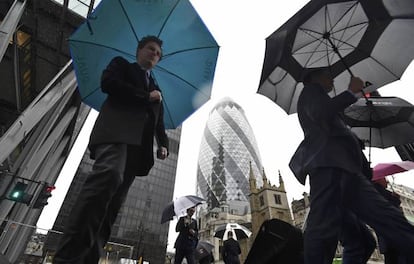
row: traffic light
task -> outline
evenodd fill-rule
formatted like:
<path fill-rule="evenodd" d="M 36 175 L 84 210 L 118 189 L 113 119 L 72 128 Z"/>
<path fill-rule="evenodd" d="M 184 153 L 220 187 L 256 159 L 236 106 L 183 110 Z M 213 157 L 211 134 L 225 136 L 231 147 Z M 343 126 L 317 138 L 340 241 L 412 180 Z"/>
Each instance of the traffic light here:
<path fill-rule="evenodd" d="M 46 184 L 42 187 L 41 191 L 35 201 L 33 205 L 33 208 L 42 208 L 49 203 L 46 201 L 52 196 L 51 192 L 55 189 L 55 186 L 52 186 L 48 184 Z"/>
<path fill-rule="evenodd" d="M 10 192 L 7 196 L 7 199 L 17 202 L 21 203 L 30 204 L 31 200 L 33 196 L 29 194 L 28 195 L 25 191 L 27 187 L 27 184 L 22 182 L 17 182 L 13 189 Z"/>

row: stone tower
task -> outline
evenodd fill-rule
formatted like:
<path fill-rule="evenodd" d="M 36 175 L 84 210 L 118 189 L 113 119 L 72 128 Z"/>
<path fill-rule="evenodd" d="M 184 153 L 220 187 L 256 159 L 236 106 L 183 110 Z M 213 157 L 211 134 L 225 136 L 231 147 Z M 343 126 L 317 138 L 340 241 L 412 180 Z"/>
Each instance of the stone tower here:
<path fill-rule="evenodd" d="M 266 220 L 276 218 L 292 224 L 292 217 L 283 180 L 279 170 L 279 186 L 271 185 L 265 174 L 264 169 L 262 174 L 263 182 L 263 186 L 258 188 L 255 181 L 256 177 L 251 169 L 249 180 L 251 193 L 250 194 L 251 215 L 252 229 L 252 233 L 251 239 L 254 240 L 262 223 Z"/>

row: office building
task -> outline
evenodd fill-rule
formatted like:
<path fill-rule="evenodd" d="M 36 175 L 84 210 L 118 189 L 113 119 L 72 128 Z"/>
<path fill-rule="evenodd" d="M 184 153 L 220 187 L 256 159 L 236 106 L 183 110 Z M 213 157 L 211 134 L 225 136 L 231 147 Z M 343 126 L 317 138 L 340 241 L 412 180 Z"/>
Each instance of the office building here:
<path fill-rule="evenodd" d="M 256 141 L 252 130 L 242 108 L 230 98 L 224 98 L 215 106 L 211 112 L 205 128 L 200 148 L 198 164 L 197 181 L 197 194 L 206 199 L 209 208 L 219 207 L 223 203 L 227 203 L 234 200 L 242 201 L 249 206 L 249 183 L 250 163 L 254 175 L 256 175 L 258 182 L 258 186 L 262 185 L 261 179 L 262 165 Z"/>

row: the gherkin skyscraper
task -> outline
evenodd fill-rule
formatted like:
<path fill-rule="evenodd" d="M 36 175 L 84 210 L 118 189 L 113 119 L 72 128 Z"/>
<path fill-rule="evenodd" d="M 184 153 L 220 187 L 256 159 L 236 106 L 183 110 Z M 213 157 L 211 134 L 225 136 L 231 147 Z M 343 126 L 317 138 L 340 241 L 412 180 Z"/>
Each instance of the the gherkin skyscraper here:
<path fill-rule="evenodd" d="M 197 194 L 206 199 L 209 207 L 214 208 L 234 200 L 249 202 L 249 179 L 250 167 L 253 171 L 253 174 L 257 176 L 258 186 L 262 185 L 262 168 L 261 160 L 255 138 L 252 130 L 242 108 L 236 103 L 229 98 L 224 98 L 212 110 L 206 125 L 201 143 L 198 163 L 197 186 Z"/>

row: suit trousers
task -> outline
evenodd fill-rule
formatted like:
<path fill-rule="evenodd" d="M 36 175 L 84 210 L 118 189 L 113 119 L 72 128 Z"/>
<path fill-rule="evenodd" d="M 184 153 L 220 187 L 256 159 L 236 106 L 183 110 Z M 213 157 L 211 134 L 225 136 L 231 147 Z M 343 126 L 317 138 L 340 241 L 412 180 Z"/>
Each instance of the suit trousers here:
<path fill-rule="evenodd" d="M 342 228 L 340 236 L 340 241 L 343 247 L 342 258 L 342 264 L 366 264 L 375 249 L 377 245 L 375 238 L 372 233 L 368 228 L 366 224 L 360 221 L 351 211 L 347 210 L 343 213 L 342 224 Z"/>
<path fill-rule="evenodd" d="M 195 248 L 189 247 L 183 247 L 176 248 L 176 251 L 174 261 L 175 264 L 181 264 L 184 258 L 186 258 L 187 264 L 196 264 L 195 257 Z"/>
<path fill-rule="evenodd" d="M 383 236 L 408 256 L 410 260 L 414 260 L 414 227 L 410 225 L 402 213 L 380 195 L 369 180 L 362 174 L 353 174 L 339 168 L 326 167 L 314 169 L 310 174 L 310 211 L 307 220 L 307 227 L 304 234 L 304 250 L 305 264 L 331 264 L 334 256 L 338 240 L 340 236 L 345 212 L 349 210 L 353 212 L 355 216 L 373 228 L 377 234 Z"/>
<path fill-rule="evenodd" d="M 119 210 L 127 195 L 129 189 L 135 178 L 135 172 L 127 167 L 128 160 L 132 158 L 128 153 L 128 145 L 124 144 L 103 144 L 97 146 L 95 150 L 95 162 L 91 172 L 87 177 L 79 196 L 66 223 L 64 233 L 54 258 L 54 263 L 89 264 L 98 263 L 99 259 L 103 252 L 103 248 L 110 237 L 111 232 L 111 228 L 116 219 Z"/>

